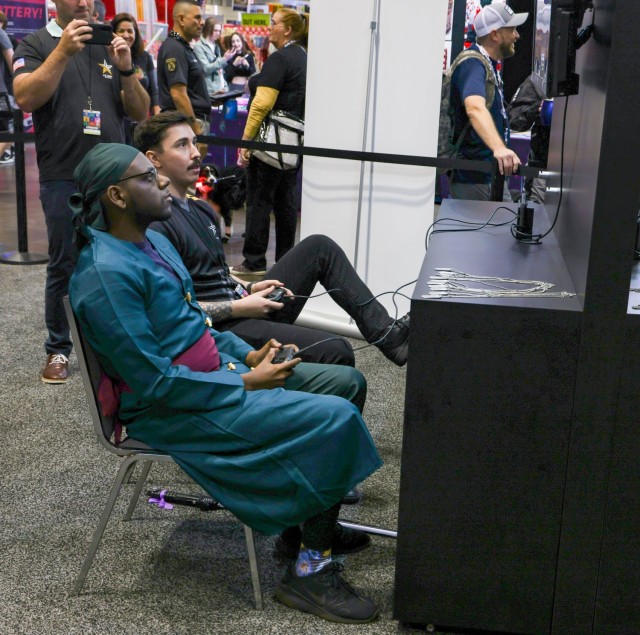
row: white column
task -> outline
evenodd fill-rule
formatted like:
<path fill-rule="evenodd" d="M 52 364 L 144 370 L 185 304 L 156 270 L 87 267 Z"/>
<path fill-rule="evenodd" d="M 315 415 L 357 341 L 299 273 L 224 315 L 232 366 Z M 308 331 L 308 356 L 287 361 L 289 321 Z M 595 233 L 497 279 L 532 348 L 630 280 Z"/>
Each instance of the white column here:
<path fill-rule="evenodd" d="M 351 150 L 363 150 L 372 21 L 377 21 L 377 52 L 374 48 L 368 115 L 369 131 L 365 150 L 406 155 L 436 156 L 443 52 L 448 0 L 406 0 L 402 4 L 389 0 L 372 0 L 347 3 L 340 0 L 322 0 L 313 6 L 309 47 L 305 136 L 305 145 Z M 353 261 L 358 240 L 358 271 L 375 294 L 394 289 L 416 278 L 423 259 L 426 230 L 433 220 L 435 169 L 383 164 L 366 164 L 359 229 L 357 225 L 361 164 L 349 161 L 308 157 L 304 159 L 301 237 L 322 232 L 337 241 Z M 327 296 L 309 301 L 299 322 L 342 332 L 349 332 L 347 317 Z M 399 317 L 409 309 L 409 300 L 396 296 Z M 394 315 L 395 310 L 389 295 L 380 299 Z M 413 286 L 403 289 L 408 296 Z"/>

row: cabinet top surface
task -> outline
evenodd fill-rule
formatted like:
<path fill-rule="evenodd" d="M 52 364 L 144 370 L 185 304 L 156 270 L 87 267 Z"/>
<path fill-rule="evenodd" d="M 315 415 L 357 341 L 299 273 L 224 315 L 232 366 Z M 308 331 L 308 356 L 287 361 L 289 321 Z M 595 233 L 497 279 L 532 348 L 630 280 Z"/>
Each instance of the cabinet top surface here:
<path fill-rule="evenodd" d="M 436 268 L 450 268 L 469 274 L 521 280 L 549 282 L 555 285 L 550 291 L 576 292 L 560 248 L 552 231 L 539 245 L 529 245 L 518 243 L 511 234 L 510 228 L 516 218 L 517 204 L 479 201 L 468 201 L 447 199 L 442 202 L 435 229 L 455 230 L 432 235 L 412 299 L 431 302 L 464 303 L 557 310 L 582 311 L 581 301 L 577 296 L 565 298 L 530 297 L 510 298 L 454 298 L 430 299 L 421 297 L 429 292 L 428 284 L 429 278 L 437 273 Z M 544 233 L 550 226 L 549 219 L 543 206 L 535 205 L 533 233 Z M 491 222 L 502 226 L 488 226 L 478 231 L 454 231 L 471 227 L 465 223 L 484 224 L 499 207 Z M 522 285 L 506 285 L 512 288 Z M 469 284 L 477 288 L 478 284 Z"/>

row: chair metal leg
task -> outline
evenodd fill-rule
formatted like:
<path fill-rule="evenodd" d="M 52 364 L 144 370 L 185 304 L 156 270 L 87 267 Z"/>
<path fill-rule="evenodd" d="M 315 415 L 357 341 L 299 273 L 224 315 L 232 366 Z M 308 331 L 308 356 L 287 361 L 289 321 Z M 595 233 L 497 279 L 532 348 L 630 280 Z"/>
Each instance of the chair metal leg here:
<path fill-rule="evenodd" d="M 260 576 L 259 564 L 255 544 L 255 537 L 253 531 L 250 527 L 243 525 L 245 533 L 248 554 L 252 581 L 254 592 L 255 604 L 257 610 L 263 610 L 264 607 Z"/>
<path fill-rule="evenodd" d="M 364 525 L 354 523 L 340 519 L 337 521 L 343 526 L 350 529 L 359 530 L 369 534 L 378 535 L 395 539 L 397 539 L 397 531 L 389 530 L 387 529 Z"/>
<path fill-rule="evenodd" d="M 109 494 L 106 504 L 94 533 L 92 541 L 73 589 L 72 594 L 75 595 L 79 593 L 84 585 L 85 580 L 94 558 L 115 503 L 125 478 L 127 477 L 132 464 L 136 461 L 136 456 L 131 456 L 124 459 L 117 473 L 116 477 Z"/>
<path fill-rule="evenodd" d="M 146 460 L 143 464 L 141 472 L 136 482 L 132 496 L 124 518 L 125 521 L 130 521 L 136 506 L 143 486 L 148 476 L 152 464 L 152 460 Z"/>

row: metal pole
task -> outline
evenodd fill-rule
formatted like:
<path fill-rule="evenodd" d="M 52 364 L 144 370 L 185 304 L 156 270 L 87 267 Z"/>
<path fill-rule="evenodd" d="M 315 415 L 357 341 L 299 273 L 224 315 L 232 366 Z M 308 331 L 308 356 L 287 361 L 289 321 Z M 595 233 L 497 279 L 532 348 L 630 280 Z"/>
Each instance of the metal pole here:
<path fill-rule="evenodd" d="M 464 31 L 466 18 L 466 0 L 455 0 L 452 27 L 452 37 L 451 60 L 449 60 L 450 64 L 464 48 L 464 43 L 465 35 Z"/>
<path fill-rule="evenodd" d="M 363 152 L 367 151 L 370 102 L 371 95 L 372 71 L 376 47 L 376 42 L 378 31 L 380 7 L 380 0 L 374 0 L 374 6 L 373 19 L 370 24 L 371 34 L 369 64 L 366 94 L 365 112 L 362 147 Z M 362 205 L 365 169 L 365 163 L 361 161 L 356 228 L 354 259 L 354 268 L 358 271 L 360 240 L 360 234 L 362 211 Z"/>
<path fill-rule="evenodd" d="M 395 539 L 397 539 L 397 531 L 390 530 L 367 525 L 363 525 L 340 519 L 338 521 L 343 527 L 352 529 L 362 531 L 369 534 L 378 535 Z"/>
<path fill-rule="evenodd" d="M 17 109 L 13 109 L 14 133 L 18 139 L 14 142 L 15 148 L 15 172 L 17 216 L 18 251 L 0 253 L 0 263 L 17 265 L 40 264 L 48 262 L 48 258 L 46 255 L 28 252 L 28 236 L 26 190 L 26 177 L 24 143 L 22 136 L 24 131 L 22 110 Z"/>

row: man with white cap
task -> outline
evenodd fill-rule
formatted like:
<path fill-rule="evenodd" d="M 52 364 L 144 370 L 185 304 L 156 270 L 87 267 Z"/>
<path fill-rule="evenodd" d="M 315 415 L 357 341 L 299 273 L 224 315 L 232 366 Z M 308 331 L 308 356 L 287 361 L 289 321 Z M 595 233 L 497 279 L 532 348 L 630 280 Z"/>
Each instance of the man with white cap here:
<path fill-rule="evenodd" d="M 515 54 L 515 44 L 519 38 L 517 28 L 527 20 L 529 13 L 515 13 L 505 2 L 495 2 L 484 7 L 477 15 L 474 24 L 476 43 L 469 48 L 478 52 L 490 62 L 493 76 L 487 77 L 488 67 L 479 59 L 469 58 L 454 71 L 451 83 L 451 104 L 453 112 L 454 137 L 457 141 L 462 134 L 459 157 L 473 160 L 497 160 L 501 174 L 508 176 L 516 172 L 520 164 L 517 154 L 508 147 L 510 133 L 498 63 Z M 454 170 L 451 181 L 451 191 L 454 198 L 463 199 L 490 200 L 490 174 L 463 170 Z M 486 81 L 496 84 L 492 104 L 486 102 Z M 505 181 L 505 200 L 511 200 Z"/>

